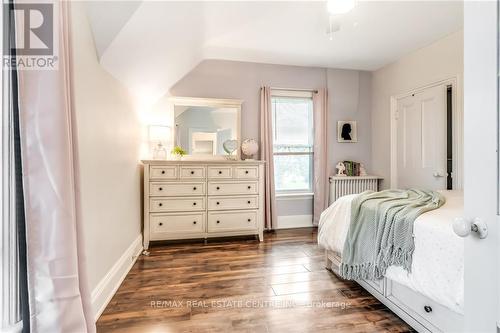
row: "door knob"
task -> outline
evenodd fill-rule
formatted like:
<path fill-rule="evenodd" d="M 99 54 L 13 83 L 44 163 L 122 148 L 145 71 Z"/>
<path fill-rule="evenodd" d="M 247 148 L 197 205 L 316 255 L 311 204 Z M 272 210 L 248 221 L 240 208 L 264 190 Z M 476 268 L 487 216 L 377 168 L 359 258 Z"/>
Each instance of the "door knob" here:
<path fill-rule="evenodd" d="M 472 231 L 477 233 L 479 238 L 482 239 L 486 238 L 488 234 L 487 225 L 479 218 L 470 219 L 462 218 L 456 218 L 453 223 L 453 229 L 456 234 L 461 237 L 465 237 L 469 235 Z"/>

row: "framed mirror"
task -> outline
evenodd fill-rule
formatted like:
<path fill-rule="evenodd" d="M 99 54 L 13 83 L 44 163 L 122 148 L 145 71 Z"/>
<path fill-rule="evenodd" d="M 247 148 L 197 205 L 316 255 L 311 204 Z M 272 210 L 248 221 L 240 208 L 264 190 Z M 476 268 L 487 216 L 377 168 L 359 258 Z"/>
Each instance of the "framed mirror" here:
<path fill-rule="evenodd" d="M 183 148 L 191 159 L 218 159 L 227 158 L 240 160 L 241 127 L 240 122 L 242 101 L 230 99 L 196 98 L 180 97 L 170 98 L 173 104 L 174 113 L 174 144 Z"/>

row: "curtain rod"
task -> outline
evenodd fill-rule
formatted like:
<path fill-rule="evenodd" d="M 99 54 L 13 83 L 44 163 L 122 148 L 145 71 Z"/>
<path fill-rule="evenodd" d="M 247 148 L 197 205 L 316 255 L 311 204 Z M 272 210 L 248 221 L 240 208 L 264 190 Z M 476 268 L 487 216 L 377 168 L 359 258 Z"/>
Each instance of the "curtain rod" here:
<path fill-rule="evenodd" d="M 271 90 L 277 90 L 294 91 L 303 91 L 307 92 L 318 93 L 318 90 L 316 89 L 309 89 L 291 88 L 274 87 L 270 87 Z"/>

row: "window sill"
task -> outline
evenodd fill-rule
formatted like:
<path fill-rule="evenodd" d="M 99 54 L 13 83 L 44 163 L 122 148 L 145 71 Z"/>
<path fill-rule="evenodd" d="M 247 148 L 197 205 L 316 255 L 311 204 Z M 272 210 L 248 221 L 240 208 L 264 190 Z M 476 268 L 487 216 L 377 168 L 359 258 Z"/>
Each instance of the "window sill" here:
<path fill-rule="evenodd" d="M 314 195 L 314 193 L 304 192 L 301 192 L 297 193 L 276 193 L 276 195 L 275 195 L 277 199 L 303 199 L 301 198 L 307 199 L 312 198 Z"/>

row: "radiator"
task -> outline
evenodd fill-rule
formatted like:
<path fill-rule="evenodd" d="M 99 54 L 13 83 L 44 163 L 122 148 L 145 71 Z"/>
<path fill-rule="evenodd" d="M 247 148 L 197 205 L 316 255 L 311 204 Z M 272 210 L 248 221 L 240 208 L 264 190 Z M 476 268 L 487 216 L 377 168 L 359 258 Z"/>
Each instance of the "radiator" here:
<path fill-rule="evenodd" d="M 368 190 L 378 191 L 378 188 L 380 177 L 372 176 L 360 176 L 356 177 L 340 176 L 330 177 L 330 204 L 337 200 L 341 196 L 352 194 L 357 194 L 362 192 Z"/>

